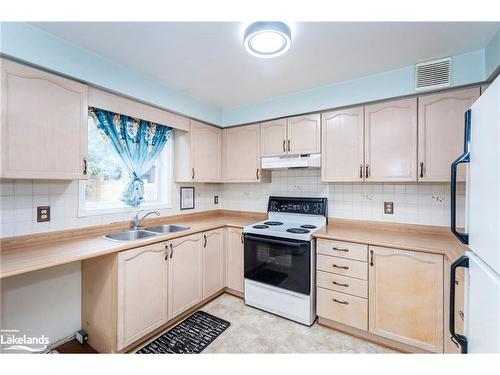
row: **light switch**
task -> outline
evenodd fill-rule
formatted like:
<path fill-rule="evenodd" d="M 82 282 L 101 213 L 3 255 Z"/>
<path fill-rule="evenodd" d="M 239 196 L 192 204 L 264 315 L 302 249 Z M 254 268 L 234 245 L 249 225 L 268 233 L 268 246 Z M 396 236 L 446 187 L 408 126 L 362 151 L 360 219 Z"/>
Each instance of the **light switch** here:
<path fill-rule="evenodd" d="M 394 212 L 393 202 L 384 202 L 384 213 L 387 214 L 393 214 Z"/>

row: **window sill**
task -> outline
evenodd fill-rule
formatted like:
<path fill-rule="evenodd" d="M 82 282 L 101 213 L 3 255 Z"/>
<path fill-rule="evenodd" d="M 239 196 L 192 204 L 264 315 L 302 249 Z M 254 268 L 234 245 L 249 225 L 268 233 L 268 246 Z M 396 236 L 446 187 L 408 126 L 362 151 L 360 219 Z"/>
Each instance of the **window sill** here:
<path fill-rule="evenodd" d="M 112 214 L 129 213 L 136 212 L 142 210 L 171 209 L 172 205 L 168 203 L 164 202 L 148 202 L 137 207 L 133 207 L 127 206 L 123 204 L 109 205 L 91 205 L 82 207 L 78 209 L 78 217 L 83 217 L 101 215 Z"/>

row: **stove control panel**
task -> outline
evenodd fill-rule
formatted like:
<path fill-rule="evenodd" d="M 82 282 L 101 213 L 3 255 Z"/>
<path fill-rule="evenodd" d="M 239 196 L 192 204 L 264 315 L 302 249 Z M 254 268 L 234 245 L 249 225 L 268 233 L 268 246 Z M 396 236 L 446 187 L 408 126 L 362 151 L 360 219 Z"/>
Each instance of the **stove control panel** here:
<path fill-rule="evenodd" d="M 277 197 L 273 196 L 269 198 L 268 207 L 268 212 L 275 212 L 290 213 L 303 214 L 327 216 L 327 198 L 313 198 L 299 197 L 295 198 L 283 197 Z"/>

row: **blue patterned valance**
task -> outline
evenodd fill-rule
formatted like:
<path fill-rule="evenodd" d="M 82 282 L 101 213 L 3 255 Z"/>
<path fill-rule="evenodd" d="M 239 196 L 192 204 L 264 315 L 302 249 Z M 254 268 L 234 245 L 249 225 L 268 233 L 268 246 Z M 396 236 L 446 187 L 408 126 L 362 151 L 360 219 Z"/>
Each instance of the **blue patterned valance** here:
<path fill-rule="evenodd" d="M 139 205 L 144 200 L 144 185 L 142 180 L 142 176 L 147 173 L 167 142 L 172 132 L 172 128 L 162 125 L 96 108 L 90 106 L 89 114 L 93 119 L 98 128 L 107 140 L 123 162 L 130 174 L 130 178 L 120 199 L 126 204 L 134 207 Z"/>

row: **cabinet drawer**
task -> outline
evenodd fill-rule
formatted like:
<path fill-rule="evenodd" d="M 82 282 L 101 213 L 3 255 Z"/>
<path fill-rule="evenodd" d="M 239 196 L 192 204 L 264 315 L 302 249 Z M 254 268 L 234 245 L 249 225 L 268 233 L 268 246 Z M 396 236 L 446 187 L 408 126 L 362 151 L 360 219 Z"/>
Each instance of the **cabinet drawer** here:
<path fill-rule="evenodd" d="M 321 288 L 317 288 L 317 314 L 322 317 L 366 331 L 368 327 L 368 303 L 366 299 L 361 298 Z"/>
<path fill-rule="evenodd" d="M 360 261 L 367 262 L 368 246 L 364 244 L 359 244 L 332 240 L 318 239 L 317 246 L 317 253 L 327 255 L 333 256 Z"/>
<path fill-rule="evenodd" d="M 321 271 L 317 271 L 317 286 L 322 288 L 344 293 L 364 298 L 367 298 L 367 281 L 349 277 L 343 276 Z"/>
<path fill-rule="evenodd" d="M 317 257 L 317 270 L 324 271 L 340 275 L 358 278 L 358 279 L 367 280 L 367 263 L 343 258 L 318 254 Z"/>

